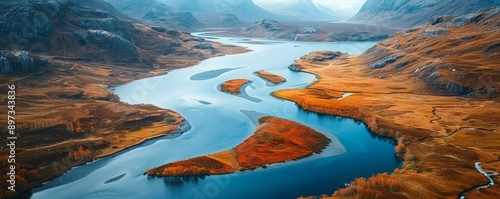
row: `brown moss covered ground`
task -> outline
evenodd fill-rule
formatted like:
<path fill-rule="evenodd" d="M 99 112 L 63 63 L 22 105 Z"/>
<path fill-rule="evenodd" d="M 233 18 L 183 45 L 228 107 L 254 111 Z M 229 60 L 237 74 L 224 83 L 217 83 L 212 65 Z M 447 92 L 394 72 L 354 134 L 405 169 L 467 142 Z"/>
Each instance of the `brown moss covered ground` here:
<path fill-rule="evenodd" d="M 286 82 L 286 79 L 283 77 L 279 75 L 269 72 L 262 70 L 258 70 L 260 71 L 256 71 L 255 74 L 263 79 L 264 79 L 274 84 L 278 84 L 281 83 Z"/>
<path fill-rule="evenodd" d="M 302 108 L 316 112 L 354 118 L 365 122 L 371 130 L 381 135 L 399 138 L 397 152 L 405 160 L 402 170 L 397 170 L 391 175 L 381 177 L 377 175 L 368 179 L 357 179 L 348 187 L 335 192 L 332 198 L 456 198 L 465 189 L 487 183 L 488 179 L 475 169 L 474 163 L 479 161 L 485 170 L 499 172 L 500 148 L 499 120 L 500 110 L 498 87 L 500 65 L 499 49 L 490 47 L 499 42 L 500 34 L 498 30 L 499 18 L 497 14 L 489 17 L 482 15 L 480 22 L 457 25 L 446 29 L 446 34 L 431 36 L 422 35 L 421 32 L 431 29 L 443 29 L 448 19 L 437 25 L 428 25 L 418 29 L 396 34 L 391 38 L 380 43 L 360 56 L 347 59 L 335 59 L 331 61 L 314 62 L 303 59 L 297 61 L 292 67 L 321 76 L 320 80 L 305 89 L 275 91 L 275 96 L 296 102 Z M 489 188 L 471 192 L 467 197 L 474 198 L 495 198 L 500 196 L 500 186 L 496 185 Z M 371 65 L 396 53 L 403 55 L 399 58 L 389 61 L 381 68 Z M 332 100 L 347 92 L 354 94 L 339 100 Z M 473 36 L 465 41 L 461 37 L 469 35 Z M 384 185 L 387 180 L 393 182 Z"/>
<path fill-rule="evenodd" d="M 264 117 L 259 120 L 260 124 L 256 129 L 253 135 L 245 140 L 244 142 L 230 150 L 212 154 L 166 164 L 156 168 L 150 169 L 146 172 L 148 175 L 164 177 L 175 177 L 198 176 L 232 173 L 239 170 L 254 169 L 260 167 L 265 167 L 270 164 L 294 160 L 309 156 L 315 153 L 320 153 L 332 140 L 308 127 L 295 122 L 279 118 L 271 117 Z"/>

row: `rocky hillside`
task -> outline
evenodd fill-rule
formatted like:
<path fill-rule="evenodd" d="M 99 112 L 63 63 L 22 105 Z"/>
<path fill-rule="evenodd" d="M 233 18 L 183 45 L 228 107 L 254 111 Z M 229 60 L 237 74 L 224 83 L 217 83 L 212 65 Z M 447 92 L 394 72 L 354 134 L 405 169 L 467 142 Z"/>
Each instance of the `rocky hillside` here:
<path fill-rule="evenodd" d="M 449 94 L 460 95 L 489 94 L 496 94 L 500 92 L 498 83 L 500 66 L 500 21 L 499 17 L 500 7 L 485 13 L 476 13 L 457 17 L 441 16 L 420 28 L 411 29 L 397 33 L 388 39 L 378 44 L 361 55 L 370 69 L 367 73 L 382 78 L 389 78 L 395 76 L 414 77 L 431 87 Z"/>
<path fill-rule="evenodd" d="M 246 22 L 252 22 L 259 21 L 265 18 L 269 18 L 279 20 L 285 18 L 278 15 L 270 12 L 254 4 L 252 0 L 192 0 L 188 1 L 184 0 L 158 0 L 172 7 L 177 10 L 180 10 L 192 12 L 195 17 L 202 22 L 210 26 L 211 19 L 213 15 L 226 14 L 231 14 L 235 16 L 240 20 Z"/>
<path fill-rule="evenodd" d="M 203 27 L 203 24 L 196 19 L 189 11 L 182 11 L 176 10 L 166 4 L 156 0 L 144 0 L 140 1 L 132 0 L 106 0 L 107 3 L 108 1 L 111 5 L 124 14 L 130 17 L 141 21 L 145 23 L 164 26 L 169 28 L 176 29 L 189 30 L 198 28 Z"/>
<path fill-rule="evenodd" d="M 500 105 L 499 101 L 500 57 L 500 7 L 486 12 L 477 13 L 456 17 L 444 16 L 430 22 L 421 27 L 399 32 L 358 56 L 349 56 L 334 52 L 314 52 L 297 60 L 289 68 L 310 73 L 320 76 L 318 81 L 306 88 L 275 91 L 273 95 L 294 102 L 303 109 L 320 113 L 353 118 L 364 122 L 371 131 L 377 134 L 397 139 L 399 143 L 395 147 L 396 155 L 404 160 L 402 166 L 389 173 L 376 174 L 371 177 L 353 179 L 348 186 L 339 188 L 331 197 L 324 195 L 320 198 L 344 199 L 349 198 L 396 198 L 401 199 L 420 198 L 424 199 L 447 198 L 469 198 L 496 198 L 500 193 L 500 189 L 497 185 L 500 178 L 497 174 L 500 170 L 499 124 Z M 495 182 L 494 186 L 484 186 L 490 181 L 480 171 L 484 169 Z M 481 169 L 475 168 L 479 164 Z"/>
<path fill-rule="evenodd" d="M 110 63 L 121 65 L 144 67 L 165 67 L 161 62 L 162 56 L 177 56 L 192 53 L 191 50 L 204 43 L 203 39 L 196 38 L 186 33 L 160 28 L 153 28 L 137 23 L 118 12 L 110 5 L 100 0 L 78 1 L 61 0 L 57 1 L 29 1 L 0 1 L 0 10 L 4 10 L 0 16 L 0 50 L 11 50 L 18 49 L 45 56 L 58 60 L 84 61 Z M 7 56 L 2 56 L 2 60 L 11 59 Z M 2 71 L 10 71 L 6 69 Z"/>
<path fill-rule="evenodd" d="M 298 34 L 299 30 L 300 27 L 296 26 L 289 25 L 283 24 L 277 21 L 268 19 L 264 19 L 245 29 L 243 32 L 248 35 L 263 37 L 267 38 L 282 39 L 293 40 L 296 36 Z M 316 31 L 311 31 L 311 34 L 318 32 Z"/>
<path fill-rule="evenodd" d="M 403 27 L 412 27 L 410 26 L 425 24 L 429 19 L 443 15 L 462 15 L 474 12 L 483 9 L 498 6 L 500 6 L 500 0 L 442 0 L 438 1 L 432 0 L 367 0 L 358 13 L 350 20 L 366 23 L 376 23 L 381 25 L 385 25 Z"/>
<path fill-rule="evenodd" d="M 336 41 L 378 41 L 386 38 L 396 30 L 387 28 L 382 32 L 375 32 L 375 33 L 364 31 L 359 31 L 364 29 L 366 30 L 371 28 L 369 26 L 365 26 L 358 24 L 351 24 L 345 23 L 341 24 L 321 23 L 308 26 L 313 24 L 308 22 L 302 23 L 297 23 L 294 25 L 284 24 L 274 20 L 264 19 L 263 21 L 257 22 L 241 31 L 241 34 L 245 36 L 270 38 L 271 39 L 280 39 L 302 41 L 329 41 L 327 42 Z"/>

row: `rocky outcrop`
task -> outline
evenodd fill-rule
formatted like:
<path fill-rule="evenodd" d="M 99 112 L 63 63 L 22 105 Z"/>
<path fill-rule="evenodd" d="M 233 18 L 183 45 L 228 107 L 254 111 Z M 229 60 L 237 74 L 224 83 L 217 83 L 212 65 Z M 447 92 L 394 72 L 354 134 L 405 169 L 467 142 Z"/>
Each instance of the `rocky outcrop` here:
<path fill-rule="evenodd" d="M 26 45 L 49 37 L 53 29 L 53 25 L 50 19 L 63 15 L 65 9 L 60 9 L 66 4 L 58 1 L 52 1 L 44 3 L 44 6 L 39 6 L 39 3 L 28 1 L 23 1 L 11 6 L 0 5 L 0 9 L 5 11 L 0 17 L 0 36 L 4 37 L 15 44 Z"/>
<path fill-rule="evenodd" d="M 372 68 L 379 69 L 377 68 L 382 68 L 387 65 L 385 64 L 390 64 L 395 62 L 400 58 L 404 56 L 405 55 L 399 54 L 393 54 L 389 55 L 369 65 Z M 401 67 L 407 64 L 402 64 L 396 67 Z"/>
<path fill-rule="evenodd" d="M 463 15 L 475 12 L 479 10 L 493 7 L 500 6 L 500 2 L 497 0 L 478 0 L 474 1 L 468 0 L 442 0 L 438 1 L 432 0 L 367 0 L 360 10 L 357 15 L 349 20 L 354 21 L 368 23 L 374 23 L 386 26 L 411 27 L 417 25 L 421 25 L 426 23 L 433 18 L 444 15 Z M 460 21 L 474 20 L 474 18 L 463 17 L 454 19 Z"/>
<path fill-rule="evenodd" d="M 299 31 L 300 27 L 282 24 L 280 22 L 273 20 L 269 19 L 265 19 L 245 29 L 242 33 L 249 35 L 257 36 L 275 39 L 281 39 L 294 40 L 297 35 Z"/>
<path fill-rule="evenodd" d="M 20 72 L 25 73 L 34 71 L 40 67 L 48 66 L 48 62 L 45 57 L 37 55 L 33 55 L 26 51 L 0 51 L 0 73 L 7 74 L 16 72 Z"/>
<path fill-rule="evenodd" d="M 87 30 L 89 31 L 77 32 L 73 33 L 75 37 L 81 45 L 94 45 L 102 49 L 114 49 L 120 53 L 124 53 L 124 56 L 130 56 L 137 57 L 138 55 L 137 51 L 135 47 L 131 42 L 124 38 L 120 36 L 107 31 L 101 30 Z"/>
<path fill-rule="evenodd" d="M 75 24 L 79 26 L 80 28 L 94 30 L 102 30 L 116 34 L 121 37 L 125 39 L 130 40 L 130 37 L 127 30 L 126 26 L 129 27 L 133 27 L 132 23 L 126 21 L 122 21 L 115 18 L 80 18 L 75 21 Z"/>

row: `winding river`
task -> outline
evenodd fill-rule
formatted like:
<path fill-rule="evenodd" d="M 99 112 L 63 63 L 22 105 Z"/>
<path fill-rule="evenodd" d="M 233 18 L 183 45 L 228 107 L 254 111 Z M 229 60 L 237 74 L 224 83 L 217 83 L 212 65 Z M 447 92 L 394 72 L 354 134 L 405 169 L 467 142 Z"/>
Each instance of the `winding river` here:
<path fill-rule="evenodd" d="M 358 177 L 367 177 L 380 172 L 391 172 L 402 163 L 395 157 L 394 141 L 376 136 L 368 131 L 365 125 L 350 119 L 321 115 L 305 111 L 297 107 L 294 103 L 277 99 L 269 94 L 275 90 L 305 87 L 317 79 L 314 75 L 291 71 L 286 68 L 295 59 L 312 51 L 321 50 L 336 50 L 356 55 L 373 46 L 374 42 L 328 43 L 315 43 L 291 41 L 276 41 L 230 37 L 213 37 L 209 40 L 247 47 L 251 52 L 208 59 L 193 67 L 172 71 L 166 75 L 139 80 L 115 88 L 115 92 L 122 101 L 133 104 L 146 103 L 173 110 L 183 115 L 192 127 L 184 133 L 174 136 L 168 136 L 148 141 L 140 145 L 106 158 L 72 169 L 64 175 L 33 190 L 33 198 L 104 198 L 109 199 L 142 198 L 200 199 L 217 198 L 223 199 L 240 198 L 295 198 L 302 195 L 312 195 L 329 194 Z M 243 114 L 242 110 L 254 111 L 299 122 L 327 135 L 335 137 L 344 145 L 347 152 L 340 155 L 320 155 L 315 158 L 274 165 L 264 169 L 181 181 L 143 176 L 146 169 L 158 166 L 170 162 L 229 149 L 235 146 L 251 135 L 255 127 L 251 120 Z M 228 79 L 245 78 L 254 81 L 245 88 L 246 98 L 219 92 L 218 85 Z M 258 70 L 265 70 L 281 75 L 288 81 L 273 87 L 252 73 Z"/>

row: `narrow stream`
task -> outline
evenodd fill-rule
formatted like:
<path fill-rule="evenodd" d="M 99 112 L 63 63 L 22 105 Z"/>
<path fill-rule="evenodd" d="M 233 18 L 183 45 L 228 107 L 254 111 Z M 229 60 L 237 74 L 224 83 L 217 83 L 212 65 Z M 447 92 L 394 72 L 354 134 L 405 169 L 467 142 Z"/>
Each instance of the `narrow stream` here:
<path fill-rule="evenodd" d="M 471 191 L 474 190 L 484 189 L 489 187 L 495 184 L 494 180 L 490 177 L 492 176 L 485 171 L 479 166 L 480 162 L 475 162 L 475 166 L 478 171 L 486 177 L 489 181 L 489 183 L 488 184 L 480 185 L 464 190 L 459 196 L 459 199 L 465 199 L 467 194 Z"/>
<path fill-rule="evenodd" d="M 269 94 L 276 90 L 298 88 L 303 88 L 317 79 L 311 74 L 290 71 L 287 67 L 295 59 L 312 51 L 323 50 L 336 50 L 356 55 L 375 45 L 375 42 L 316 43 L 289 41 L 278 41 L 229 37 L 215 37 L 210 39 L 223 43 L 243 46 L 252 50 L 251 52 L 208 59 L 193 67 L 172 71 L 166 75 L 139 80 L 117 87 L 115 91 L 122 101 L 132 104 L 147 103 L 176 111 L 186 118 L 192 128 L 180 136 L 167 136 L 153 140 L 106 158 L 100 159 L 89 164 L 74 168 L 62 176 L 34 190 L 32 198 L 104 198 L 108 199 L 141 198 L 201 199 L 208 198 L 230 199 L 235 198 L 295 198 L 299 196 L 329 194 L 358 177 L 367 177 L 380 172 L 391 172 L 402 164 L 395 156 L 394 140 L 379 137 L 368 131 L 365 125 L 351 119 L 322 115 L 305 111 L 297 107 L 294 103 L 277 99 Z M 237 145 L 252 134 L 255 127 L 251 120 L 242 113 L 246 110 L 258 112 L 299 122 L 331 137 L 336 137 L 344 145 L 347 152 L 340 155 L 324 155 L 302 161 L 274 165 L 264 169 L 183 181 L 174 181 L 166 179 L 148 177 L 142 174 L 148 169 L 170 162 L 229 149 Z M 253 82 L 244 88 L 247 97 L 241 97 L 220 92 L 217 87 L 222 82 L 237 78 L 247 78 Z M 264 70 L 284 76 L 288 82 L 275 86 L 269 85 L 262 79 L 251 73 L 258 70 Z M 350 97 L 347 93 L 342 98 Z"/>

